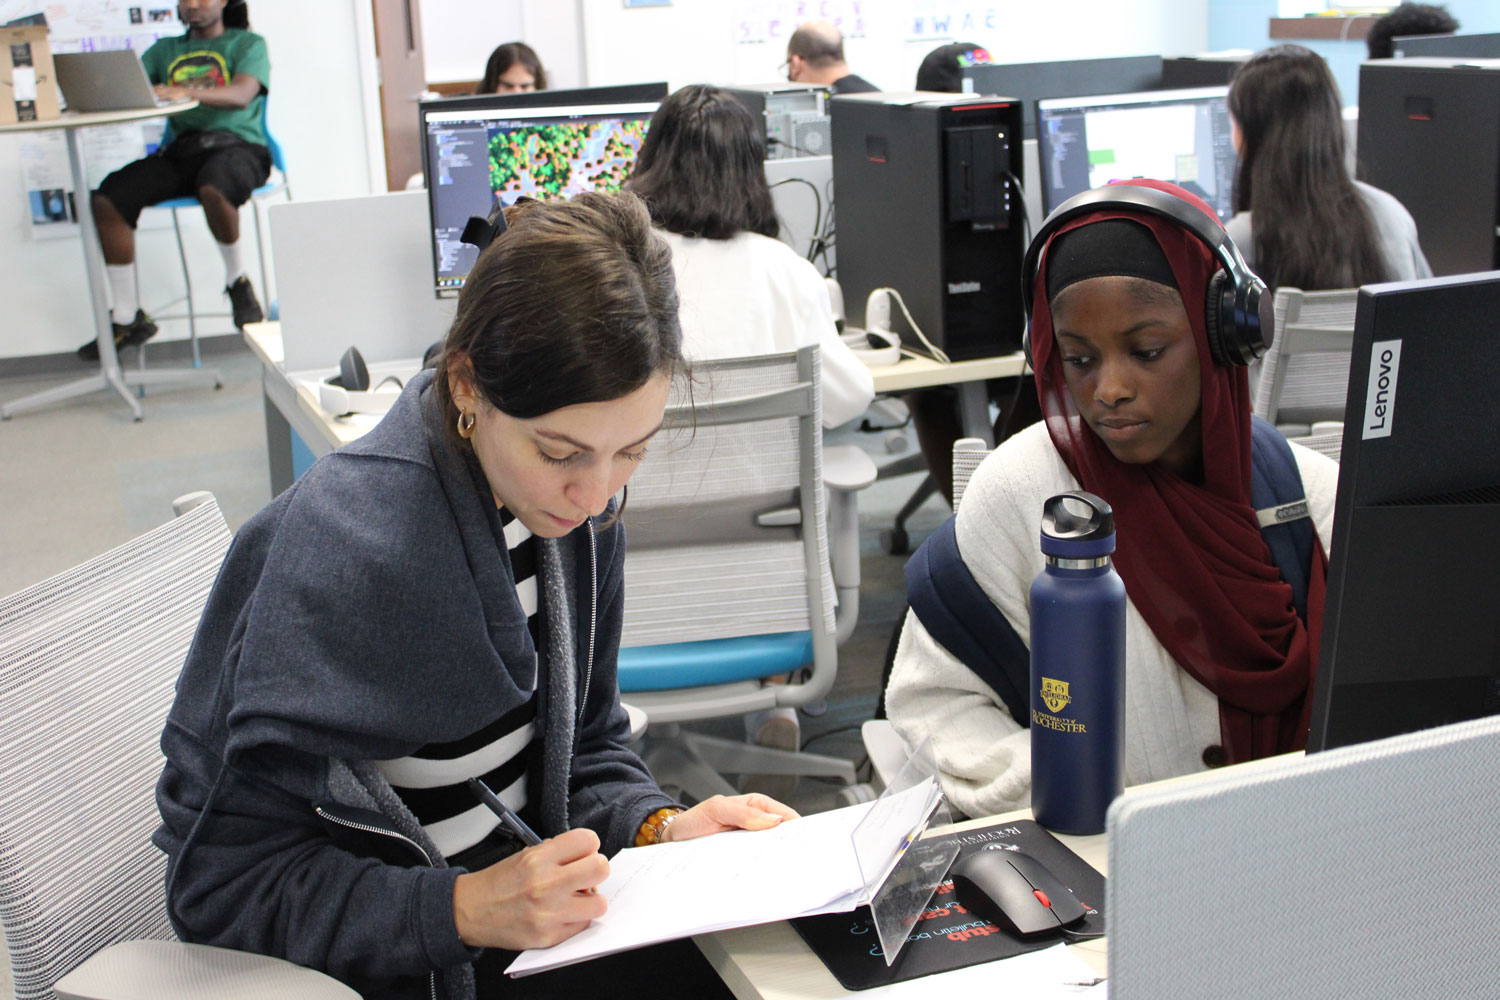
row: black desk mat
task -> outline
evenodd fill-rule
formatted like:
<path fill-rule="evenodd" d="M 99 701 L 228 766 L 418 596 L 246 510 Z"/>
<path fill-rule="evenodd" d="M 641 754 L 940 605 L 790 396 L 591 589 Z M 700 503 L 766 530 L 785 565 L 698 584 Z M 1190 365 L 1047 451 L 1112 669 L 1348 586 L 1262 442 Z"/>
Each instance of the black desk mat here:
<path fill-rule="evenodd" d="M 1024 941 L 969 911 L 955 898 L 951 880 L 940 883 L 892 967 L 886 965 L 868 906 L 847 913 L 798 918 L 790 922 L 844 988 L 857 991 L 1014 956 L 1054 945 L 1066 939 L 1060 934 L 1041 935 Z M 948 835 L 941 839 L 958 841 L 960 858 L 993 844 L 1012 845 L 1046 866 L 1069 886 L 1080 900 L 1092 907 L 1083 922 L 1070 929 L 1083 934 L 1103 934 L 1105 877 L 1032 820 L 1022 820 Z"/>

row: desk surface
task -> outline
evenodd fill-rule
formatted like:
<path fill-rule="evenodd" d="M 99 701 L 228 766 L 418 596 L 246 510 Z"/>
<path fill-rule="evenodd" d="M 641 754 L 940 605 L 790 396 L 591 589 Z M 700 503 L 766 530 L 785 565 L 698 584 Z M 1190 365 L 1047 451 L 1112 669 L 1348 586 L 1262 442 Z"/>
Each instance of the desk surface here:
<path fill-rule="evenodd" d="M 861 996 L 855 992 L 845 991 L 789 923 L 784 921 L 697 936 L 695 943 L 739 1000 L 819 1000 Z M 1057 838 L 1099 871 L 1107 875 L 1107 842 L 1104 834 L 1082 837 L 1056 834 Z M 1071 949 L 1101 975 L 1105 975 L 1107 950 L 1103 938 L 1070 945 Z M 941 832 L 959 831 L 1032 817 L 1028 809 L 944 827 Z"/>
<path fill-rule="evenodd" d="M 950 385 L 1018 375 L 1025 369 L 1025 358 L 1020 352 L 1008 355 L 943 364 L 924 358 L 905 358 L 895 365 L 871 367 L 876 393 L 890 393 L 940 385 Z"/>
<path fill-rule="evenodd" d="M 66 112 L 53 119 L 12 123 L 0 126 L 0 133 L 76 128 L 111 124 L 169 116 L 198 107 L 197 100 L 187 100 L 151 108 L 93 112 Z"/>
<path fill-rule="evenodd" d="M 700 935 L 693 940 L 739 1000 L 820 1000 L 861 996 L 843 989 L 788 922 L 782 922 Z M 1126 796 L 1166 786 L 1279 767 L 1289 759 L 1303 756 L 1301 752 L 1265 758 L 1229 767 L 1192 773 L 1127 789 Z M 1105 834 L 1081 837 L 1055 833 L 1057 838 L 1099 871 L 1108 876 L 1108 840 Z M 1102 976 L 1107 975 L 1107 939 L 1096 939 L 1069 945 L 1072 950 Z M 1031 817 L 1031 810 L 1022 810 L 953 825 L 938 832 L 958 831 Z"/>
<path fill-rule="evenodd" d="M 940 385 L 958 385 L 1020 374 L 1025 366 L 1024 357 L 1018 353 L 991 358 L 957 362 L 946 365 L 923 358 L 907 358 L 895 365 L 871 368 L 876 391 L 883 393 Z M 294 391 L 300 414 L 317 424 L 317 439 L 304 441 L 318 455 L 337 449 L 356 439 L 369 430 L 370 423 L 364 420 L 337 418 L 323 411 L 313 390 L 306 385 L 287 378 L 289 390 Z M 279 322 L 248 324 L 244 332 L 245 340 L 269 372 L 279 373 L 279 377 L 286 379 L 283 367 L 285 355 Z"/>

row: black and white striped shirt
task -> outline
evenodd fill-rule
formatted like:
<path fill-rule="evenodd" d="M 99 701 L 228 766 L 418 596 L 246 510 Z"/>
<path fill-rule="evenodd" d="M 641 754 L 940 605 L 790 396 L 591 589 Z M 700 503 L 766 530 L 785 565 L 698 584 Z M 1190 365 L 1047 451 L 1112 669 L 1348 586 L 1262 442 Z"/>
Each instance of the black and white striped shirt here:
<path fill-rule="evenodd" d="M 520 814 L 527 804 L 527 761 L 540 751 L 540 735 L 536 726 L 536 670 L 533 662 L 530 678 L 517 678 L 518 683 L 529 683 L 531 698 L 469 736 L 452 742 L 427 744 L 408 757 L 378 763 L 384 775 L 451 864 L 477 869 L 508 852 L 511 841 L 492 811 L 476 800 L 464 782 L 478 776 L 509 806 Z M 539 601 L 535 537 L 503 507 L 499 513 L 518 598 L 536 643 Z"/>

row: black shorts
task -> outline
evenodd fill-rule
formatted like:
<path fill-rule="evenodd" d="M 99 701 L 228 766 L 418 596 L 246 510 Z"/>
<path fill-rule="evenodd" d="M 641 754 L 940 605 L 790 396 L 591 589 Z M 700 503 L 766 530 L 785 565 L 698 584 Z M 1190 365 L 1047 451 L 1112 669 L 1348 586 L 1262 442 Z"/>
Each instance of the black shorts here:
<path fill-rule="evenodd" d="M 177 197 L 195 196 L 202 186 L 216 187 L 235 207 L 245 204 L 255 189 L 267 181 L 272 163 L 268 147 L 225 133 L 213 133 L 209 144 L 200 140 L 206 133 L 190 133 L 150 156 L 130 163 L 107 176 L 99 186 L 98 193 L 107 198 L 133 228 L 143 208 Z"/>

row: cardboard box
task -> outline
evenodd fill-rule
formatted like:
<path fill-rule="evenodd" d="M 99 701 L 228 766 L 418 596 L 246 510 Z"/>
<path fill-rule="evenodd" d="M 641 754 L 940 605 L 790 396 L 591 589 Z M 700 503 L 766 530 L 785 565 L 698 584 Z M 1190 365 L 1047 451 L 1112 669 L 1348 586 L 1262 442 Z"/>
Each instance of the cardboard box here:
<path fill-rule="evenodd" d="M 60 102 L 46 26 L 37 25 L 0 27 L 0 124 L 56 119 L 60 113 Z"/>

